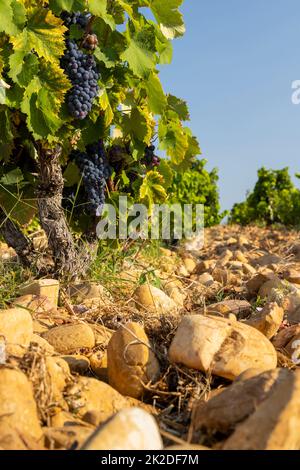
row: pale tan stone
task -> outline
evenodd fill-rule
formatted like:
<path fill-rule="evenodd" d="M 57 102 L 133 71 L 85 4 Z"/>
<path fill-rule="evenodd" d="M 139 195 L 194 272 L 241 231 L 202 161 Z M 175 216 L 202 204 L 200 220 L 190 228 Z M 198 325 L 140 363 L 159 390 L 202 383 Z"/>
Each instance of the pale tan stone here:
<path fill-rule="evenodd" d="M 45 296 L 28 294 L 19 297 L 13 301 L 13 306 L 17 307 L 21 307 L 26 309 L 32 314 L 37 314 L 42 313 L 49 314 L 53 314 L 57 313 L 57 308 L 49 298 Z"/>
<path fill-rule="evenodd" d="M 75 413 L 80 417 L 84 416 L 85 413 L 91 411 L 102 412 L 103 420 L 104 421 L 117 412 L 124 408 L 130 407 L 130 405 L 124 397 L 109 385 L 94 378 L 80 376 L 77 381 L 77 383 L 66 388 L 65 393 L 66 398 L 70 411 Z"/>
<path fill-rule="evenodd" d="M 155 311 L 162 314 L 171 312 L 172 311 L 176 311 L 177 307 L 176 303 L 168 296 L 164 292 L 157 288 L 151 285 L 143 284 L 136 289 L 134 293 L 134 297 L 137 307 L 142 310 L 150 310 Z"/>
<path fill-rule="evenodd" d="M 197 265 L 196 261 L 192 258 L 186 257 L 187 258 L 183 258 L 183 262 L 185 267 L 189 274 L 192 274 L 194 271 Z"/>
<path fill-rule="evenodd" d="M 44 338 L 37 334 L 33 334 L 30 342 L 36 344 L 41 348 L 49 355 L 53 355 L 55 352 L 54 347 L 47 342 Z"/>
<path fill-rule="evenodd" d="M 24 285 L 19 288 L 19 292 L 21 296 L 30 294 L 38 296 L 47 297 L 51 302 L 54 307 L 57 307 L 58 303 L 59 291 L 59 281 L 52 279 L 39 279 L 41 280 L 36 280 Z"/>
<path fill-rule="evenodd" d="M 49 383 L 52 400 L 57 402 L 61 402 L 63 398 L 62 392 L 63 392 L 67 384 L 70 379 L 70 370 L 68 365 L 66 361 L 59 357 L 47 356 L 45 360 Z"/>
<path fill-rule="evenodd" d="M 7 426 L 12 428 L 23 434 L 41 442 L 42 436 L 42 429 L 38 417 L 36 404 L 34 398 L 31 384 L 25 374 L 18 370 L 2 366 L 0 369 L 0 422 L 3 427 Z"/>
<path fill-rule="evenodd" d="M 144 411 L 138 408 L 134 408 L 127 410 L 123 410 L 113 417 L 105 426 L 98 428 L 82 446 L 82 450 L 108 450 L 112 451 L 117 450 L 161 450 L 163 446 L 158 427 L 153 417 Z"/>
<path fill-rule="evenodd" d="M 94 374 L 101 380 L 105 382 L 108 382 L 108 377 L 107 356 L 107 351 L 99 351 L 95 353 L 93 353 L 90 357 L 89 355 L 90 366 Z"/>
<path fill-rule="evenodd" d="M 0 336 L 4 337 L 8 354 L 11 354 L 19 356 L 23 356 L 30 343 L 33 332 L 33 323 L 31 315 L 25 309 L 19 308 L 10 308 L 12 309 L 0 310 Z"/>
<path fill-rule="evenodd" d="M 153 352 L 149 341 L 141 325 L 137 323 L 132 322 L 122 326 L 114 333 L 108 345 L 107 353 L 108 367 L 108 376 L 110 385 L 124 395 L 139 398 L 144 392 L 144 388 L 143 383 L 147 385 L 150 381 L 154 382 L 158 378 L 160 371 L 159 364 Z"/>
<path fill-rule="evenodd" d="M 233 380 L 244 371 L 250 368 L 261 368 L 265 370 L 274 369 L 277 364 L 277 357 L 275 349 L 269 340 L 258 331 L 251 327 L 242 323 L 218 317 L 197 315 L 183 317 L 169 349 L 169 357 L 171 362 L 184 364 L 188 367 L 207 372 L 211 372 L 212 374 Z"/>
<path fill-rule="evenodd" d="M 88 325 L 81 323 L 77 324 L 70 324 L 56 327 L 52 328 L 41 335 L 54 347 L 54 349 L 58 352 L 62 354 L 69 354 L 77 350 L 82 348 L 86 348 L 90 349 L 95 346 L 95 337 L 92 329 Z"/>
<path fill-rule="evenodd" d="M 279 329 L 282 324 L 284 316 L 284 310 L 276 303 L 272 302 L 265 305 L 262 311 L 254 313 L 245 323 L 255 328 L 262 333 L 269 339 L 275 336 Z"/>

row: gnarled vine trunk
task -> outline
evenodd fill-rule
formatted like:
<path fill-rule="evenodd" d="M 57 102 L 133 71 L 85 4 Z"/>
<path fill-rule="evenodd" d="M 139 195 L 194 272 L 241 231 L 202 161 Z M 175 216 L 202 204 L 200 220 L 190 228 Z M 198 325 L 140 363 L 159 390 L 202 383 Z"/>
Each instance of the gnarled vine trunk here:
<path fill-rule="evenodd" d="M 20 260 L 24 266 L 29 267 L 35 264 L 35 252 L 33 244 L 31 240 L 23 234 L 19 227 L 9 218 L 4 211 L 0 207 L 0 232 L 7 244 L 15 250 Z"/>
<path fill-rule="evenodd" d="M 55 270 L 58 276 L 66 275 L 72 277 L 77 277 L 83 269 L 84 260 L 80 259 L 76 247 L 75 242 L 68 226 L 62 206 L 62 202 L 64 182 L 60 164 L 61 148 L 59 145 L 54 149 L 45 149 L 40 145 L 38 151 L 39 169 L 38 202 L 39 216 L 40 222 L 47 236 L 50 248 L 52 249 L 55 265 Z"/>

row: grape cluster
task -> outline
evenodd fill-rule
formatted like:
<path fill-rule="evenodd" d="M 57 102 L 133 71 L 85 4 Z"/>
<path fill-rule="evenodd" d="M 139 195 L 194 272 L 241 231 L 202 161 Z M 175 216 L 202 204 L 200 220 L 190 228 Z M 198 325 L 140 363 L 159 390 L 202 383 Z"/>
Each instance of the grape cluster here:
<path fill-rule="evenodd" d="M 99 91 L 98 81 L 100 76 L 99 75 L 94 57 L 81 51 L 75 41 L 67 39 L 66 44 L 67 49 L 61 61 L 62 66 L 69 78 L 73 86 L 67 97 L 68 110 L 73 117 L 79 119 L 85 119 L 91 110 L 93 101 Z"/>
<path fill-rule="evenodd" d="M 86 152 L 74 151 L 73 154 L 76 163 L 81 172 L 84 186 L 89 202 L 88 209 L 95 215 L 100 216 L 102 212 L 105 199 L 106 180 L 108 180 L 111 175 L 111 170 L 108 164 L 104 147 L 103 142 L 101 141 L 97 143 L 86 146 Z"/>
<path fill-rule="evenodd" d="M 146 165 L 148 167 L 153 168 L 159 166 L 160 162 L 160 161 L 159 157 L 156 156 L 154 152 L 155 152 L 155 146 L 151 145 L 147 147 L 146 146 L 144 158 L 142 159 L 142 163 Z"/>
<path fill-rule="evenodd" d="M 86 28 L 90 20 L 92 15 L 89 13 L 84 13 L 78 12 L 70 13 L 65 11 L 61 13 L 61 17 L 67 27 L 78 24 L 82 29 Z"/>

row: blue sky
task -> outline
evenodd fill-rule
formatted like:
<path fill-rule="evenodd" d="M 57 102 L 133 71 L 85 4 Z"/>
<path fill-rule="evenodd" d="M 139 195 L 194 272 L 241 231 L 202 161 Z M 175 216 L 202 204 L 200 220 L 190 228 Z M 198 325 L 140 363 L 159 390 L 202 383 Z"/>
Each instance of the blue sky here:
<path fill-rule="evenodd" d="M 172 65 L 163 67 L 160 75 L 166 92 L 170 92 L 187 100 L 191 113 L 191 127 L 200 142 L 204 159 L 208 159 L 208 168 L 219 167 L 221 206 L 228 210 L 236 202 L 243 200 L 247 190 L 252 188 L 256 180 L 257 169 L 264 165 L 271 168 L 280 168 L 289 166 L 293 174 L 300 171 L 300 106 L 291 104 L 292 82 L 300 78 L 300 0 L 186 0 L 181 9 L 185 18 L 187 31 L 185 37 L 174 42 L 174 57 Z"/>

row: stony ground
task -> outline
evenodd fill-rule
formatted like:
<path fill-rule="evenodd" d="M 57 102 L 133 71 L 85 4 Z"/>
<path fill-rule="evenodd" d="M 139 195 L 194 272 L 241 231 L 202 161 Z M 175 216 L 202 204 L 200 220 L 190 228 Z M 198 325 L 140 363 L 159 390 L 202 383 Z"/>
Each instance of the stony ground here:
<path fill-rule="evenodd" d="M 296 232 L 255 228 L 218 227 L 207 230 L 205 248 L 188 252 L 184 246 L 173 250 L 161 249 L 156 257 L 149 257 L 141 250 L 125 260 L 114 278 L 102 283 L 90 282 L 65 285 L 51 279 L 34 280 L 16 285 L 15 292 L 7 294 L 7 306 L 0 310 L 0 449 L 7 449 L 211 449 L 300 449 L 300 373 L 297 366 L 300 354 L 300 241 Z M 14 253 L 2 243 L 0 250 L 3 266 L 15 262 Z"/>

